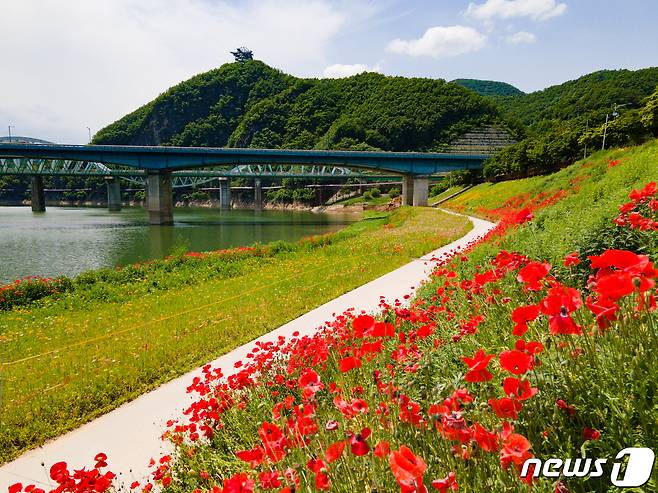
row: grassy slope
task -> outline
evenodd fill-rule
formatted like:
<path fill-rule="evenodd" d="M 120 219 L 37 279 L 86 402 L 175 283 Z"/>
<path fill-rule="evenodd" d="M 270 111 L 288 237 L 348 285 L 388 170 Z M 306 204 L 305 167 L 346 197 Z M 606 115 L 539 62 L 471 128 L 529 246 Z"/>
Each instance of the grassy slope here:
<path fill-rule="evenodd" d="M 303 486 L 314 480 L 304 465 L 312 457 L 323 457 L 328 444 L 345 438 L 345 431 L 371 427 L 370 447 L 382 440 L 390 441 L 391 451 L 405 444 L 426 460 L 425 484 L 455 470 L 460 492 L 508 492 L 531 491 L 520 484 L 513 467 L 501 469 L 498 452 L 488 453 L 468 443 L 469 461 L 455 457 L 455 441 L 446 440 L 432 427 L 415 427 L 401 422 L 398 397 L 401 392 L 419 404 L 422 417 L 432 403 L 439 403 L 457 388 L 467 387 L 476 400 L 462 409 L 467 425 L 477 421 L 489 430 L 500 431 L 503 421 L 513 422 L 516 432 L 527 436 L 537 457 L 611 457 L 627 446 L 656 446 L 658 436 L 654 425 L 658 417 L 655 358 L 658 342 L 655 336 L 656 315 L 634 312 L 634 299 L 622 300 L 623 316 L 603 335 L 549 336 L 545 317 L 532 324 L 524 339 L 541 341 L 546 347 L 536 368 L 525 376 L 540 393 L 524 402 L 518 419 L 503 420 L 491 412 L 486 400 L 502 397 L 501 380 L 511 374 L 500 370 L 497 354 L 513 347 L 517 338 L 511 334 L 511 311 L 516 307 L 538 302 L 546 293 L 525 292 L 514 271 L 479 292 L 459 283 L 490 268 L 490 260 L 502 249 L 518 251 L 535 259 L 551 261 L 553 273 L 563 284 L 584 288 L 578 269 L 562 268 L 561 258 L 578 248 L 583 255 L 588 247 L 609 248 L 614 238 L 600 237 L 599 231 L 607 229 L 630 191 L 658 178 L 656 142 L 637 148 L 604 152 L 551 176 L 494 185 L 482 185 L 455 199 L 451 207 L 470 212 L 496 209 L 521 192 L 528 202 L 534 192 L 556 192 L 561 186 L 570 193 L 552 206 L 536 210 L 534 220 L 476 247 L 465 260 L 452 263 L 457 279 L 440 276 L 421 290 L 414 316 L 389 313 L 386 320 L 397 323 L 396 330 L 412 333 L 430 320 L 436 324 L 436 332 L 425 339 L 411 339 L 420 358 L 393 363 L 390 352 L 401 347 L 398 338 L 384 342 L 386 349 L 371 360 L 364 358 L 363 366 L 345 373 L 338 370 L 338 360 L 348 353 L 329 352 L 327 361 L 314 365 L 324 384 L 335 383 L 347 400 L 357 397 L 365 399 L 371 410 L 350 419 L 343 418 L 332 402 L 335 394 L 325 391 L 318 394 L 315 420 L 321 428 L 306 447 L 290 449 L 288 456 L 274 467 L 280 471 L 292 466 L 304 475 Z M 298 392 L 281 387 L 282 395 L 275 396 L 257 387 L 244 410 L 233 408 L 220 418 L 227 426 L 212 439 L 212 447 L 193 446 L 193 458 L 183 453 L 174 467 L 175 481 L 169 491 L 190 491 L 196 487 L 205 488 L 249 467 L 233 453 L 260 444 L 256 431 L 261 421 L 275 421 L 270 410 L 287 394 L 299 399 Z M 386 461 L 367 455 L 357 458 L 348 448 L 341 458 L 327 467 L 333 491 L 358 491 L 365 485 L 379 491 L 398 491 Z M 480 348 L 495 356 L 488 369 L 495 375 L 491 382 L 468 384 L 463 379 L 466 368 L 461 357 L 471 356 Z M 603 480 L 566 479 L 569 491 L 615 491 Z M 459 326 L 477 314 L 484 317 L 476 332 L 456 343 L 449 343 Z M 363 340 L 329 334 L 326 339 L 336 348 L 360 346 Z M 380 371 L 383 382 L 397 386 L 393 397 L 387 395 L 372 382 L 373 371 Z M 583 307 L 574 317 L 584 328 L 593 326 L 593 316 Z M 554 479 L 543 479 L 532 492 L 555 492 Z M 586 426 L 601 430 L 601 440 L 585 440 L 581 434 Z M 564 413 L 555 405 L 558 398 L 574 406 L 575 414 Z M 382 400 L 390 411 L 390 421 L 373 411 Z M 210 483 L 199 480 L 191 471 L 204 469 L 210 473 Z M 337 419 L 339 431 L 325 431 L 323 423 Z M 656 262 L 655 233 L 646 233 L 644 240 L 653 238 L 653 248 L 648 251 Z M 640 491 L 657 491 L 656 478 Z M 621 159 L 621 165 L 608 168 L 611 159 Z M 446 289 L 443 299 L 437 300 L 437 288 Z M 573 178 L 588 175 L 574 186 Z M 297 379 L 297 373 L 285 373 L 287 378 Z M 515 201 L 515 208 L 523 207 L 523 201 Z M 455 318 L 445 315 L 444 309 L 455 314 Z"/>
<path fill-rule="evenodd" d="M 25 450 L 75 427 L 162 383 L 206 362 L 280 325 L 321 304 L 464 234 L 471 226 L 465 219 L 430 210 L 401 209 L 390 216 L 383 215 L 357 223 L 336 234 L 329 245 L 303 248 L 288 251 L 284 248 L 276 255 L 225 263 L 208 260 L 190 260 L 177 270 L 172 266 L 169 273 L 157 271 L 151 277 L 132 283 L 99 282 L 60 299 L 43 300 L 31 308 L 0 313 L 0 339 L 2 346 L 3 401 L 0 416 L 0 462 L 7 461 Z M 59 349 L 55 352 L 21 362 L 10 362 Z"/>

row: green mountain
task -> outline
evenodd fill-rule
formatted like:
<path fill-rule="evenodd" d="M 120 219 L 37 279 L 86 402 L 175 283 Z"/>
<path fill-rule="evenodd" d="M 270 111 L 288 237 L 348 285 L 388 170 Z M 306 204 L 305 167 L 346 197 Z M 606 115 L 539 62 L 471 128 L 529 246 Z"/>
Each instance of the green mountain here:
<path fill-rule="evenodd" d="M 289 76 L 258 61 L 227 64 L 178 84 L 154 100 L 98 132 L 93 143 L 109 144 L 254 147 L 269 148 L 370 149 L 408 151 L 440 150 L 457 137 L 468 131 L 486 124 L 504 125 L 495 103 L 457 85 L 434 79 L 390 77 L 374 73 L 365 73 L 342 79 L 303 79 Z"/>
<path fill-rule="evenodd" d="M 658 67 L 635 70 L 603 70 L 591 73 L 576 79 L 538 91 L 521 96 L 498 99 L 498 101 L 503 111 L 507 116 L 518 120 L 531 128 L 544 128 L 546 121 L 558 120 L 559 121 L 588 118 L 599 118 L 612 111 L 614 104 L 625 104 L 629 107 L 639 107 L 644 99 L 653 92 L 658 84 Z"/>
<path fill-rule="evenodd" d="M 526 128 L 526 137 L 514 145 L 503 149 L 485 164 L 484 173 L 486 177 L 491 178 L 507 175 L 515 176 L 545 172 L 560 166 L 571 163 L 588 152 L 602 147 L 604 131 L 606 136 L 606 147 L 638 144 L 652 137 L 655 132 L 648 122 L 650 110 L 647 99 L 658 88 L 658 67 L 635 70 L 602 70 L 559 85 L 525 95 L 494 98 L 506 119 Z M 605 129 L 606 114 L 610 119 Z M 615 115 L 615 105 L 620 105 Z"/>
<path fill-rule="evenodd" d="M 510 84 L 503 82 L 486 80 L 472 79 L 456 79 L 451 82 L 471 90 L 483 96 L 493 97 L 498 96 L 516 96 L 525 94 L 524 92 Z"/>

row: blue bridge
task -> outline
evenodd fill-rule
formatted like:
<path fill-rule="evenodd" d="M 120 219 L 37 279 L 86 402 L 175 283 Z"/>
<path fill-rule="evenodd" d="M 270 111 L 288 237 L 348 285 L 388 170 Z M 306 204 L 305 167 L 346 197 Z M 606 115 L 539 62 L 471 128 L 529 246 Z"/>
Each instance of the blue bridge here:
<path fill-rule="evenodd" d="M 147 201 L 150 224 L 170 224 L 173 220 L 172 185 L 172 174 L 179 172 L 200 172 L 216 167 L 255 166 L 258 170 L 266 167 L 257 165 L 328 166 L 398 175 L 402 177 L 402 199 L 404 204 L 422 206 L 428 205 L 428 176 L 464 169 L 480 169 L 489 155 L 481 154 L 467 154 L 310 150 L 214 148 L 81 145 L 35 144 L 10 143 L 0 143 L 0 158 L 44 160 L 55 160 L 113 165 L 146 173 Z M 34 188 L 38 188 L 38 180 L 33 180 L 33 202 L 35 198 Z"/>

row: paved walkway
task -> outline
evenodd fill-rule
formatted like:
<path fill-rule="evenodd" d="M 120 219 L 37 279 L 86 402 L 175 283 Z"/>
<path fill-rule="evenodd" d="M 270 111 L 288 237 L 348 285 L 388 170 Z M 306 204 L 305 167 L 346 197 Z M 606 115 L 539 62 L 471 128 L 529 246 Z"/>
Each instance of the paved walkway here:
<path fill-rule="evenodd" d="M 117 480 L 129 484 L 134 480 L 143 480 L 148 473 L 147 463 L 151 457 L 156 458 L 168 450 L 159 438 L 168 419 L 179 416 L 188 398 L 186 388 L 200 371 L 194 370 L 149 392 L 103 416 L 36 449 L 28 452 L 12 462 L 0 467 L 0 493 L 6 493 L 9 485 L 18 482 L 40 486 L 48 491 L 52 485 L 47 472 L 52 463 L 63 460 L 74 468 L 92 465 L 93 457 L 99 452 L 105 452 L 108 456 L 109 469 L 117 474 Z M 430 259 L 461 249 L 491 229 L 494 225 L 490 222 L 470 217 L 474 228 L 460 239 L 424 256 L 343 295 L 262 336 L 259 340 L 276 340 L 279 335 L 288 336 L 297 329 L 302 335 L 310 333 L 332 318 L 334 314 L 339 314 L 350 308 L 372 312 L 378 311 L 381 295 L 389 300 L 400 299 L 417 287 L 427 278 L 431 268 Z M 233 364 L 244 357 L 254 345 L 252 341 L 213 361 L 213 367 L 220 367 L 225 375 L 230 375 L 234 370 Z"/>

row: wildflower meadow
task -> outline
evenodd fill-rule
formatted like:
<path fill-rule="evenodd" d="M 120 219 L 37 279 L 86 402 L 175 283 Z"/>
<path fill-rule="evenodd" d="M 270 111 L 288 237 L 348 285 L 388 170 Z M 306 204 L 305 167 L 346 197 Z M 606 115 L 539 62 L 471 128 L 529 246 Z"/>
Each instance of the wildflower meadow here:
<path fill-rule="evenodd" d="M 341 313 L 314 334 L 255 345 L 245 360 L 236 364 L 235 372 L 226 376 L 208 365 L 186 390 L 195 398 L 181 419 L 169 422 L 162 438 L 175 446 L 174 454 L 151 458 L 151 479 L 127 485 L 131 490 L 205 493 L 333 491 L 342 492 L 553 492 L 616 491 L 608 462 L 601 475 L 589 474 L 594 458 L 612 459 L 623 448 L 658 446 L 658 375 L 654 361 L 658 350 L 656 303 L 658 205 L 656 144 L 599 154 L 550 176 L 475 187 L 445 204 L 452 208 L 497 218 L 497 227 L 466 250 L 436 259 L 432 277 L 412 299 L 381 301 L 382 314 Z M 93 459 L 93 468 L 71 473 L 62 462 L 49 470 L 59 492 L 106 491 L 111 487 L 111 459 L 101 453 Z M 527 459 L 570 458 L 568 468 L 548 478 L 534 462 L 523 470 Z M 36 487 L 16 483 L 9 493 L 40 492 Z M 637 491 L 658 491 L 657 479 L 653 477 Z"/>

